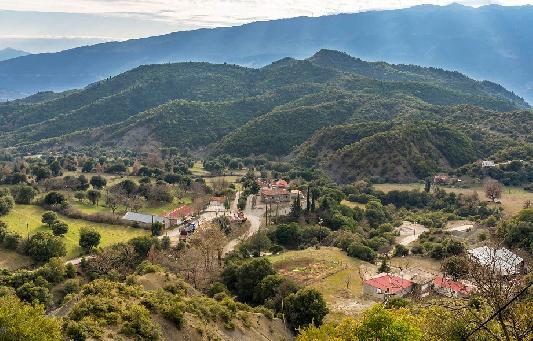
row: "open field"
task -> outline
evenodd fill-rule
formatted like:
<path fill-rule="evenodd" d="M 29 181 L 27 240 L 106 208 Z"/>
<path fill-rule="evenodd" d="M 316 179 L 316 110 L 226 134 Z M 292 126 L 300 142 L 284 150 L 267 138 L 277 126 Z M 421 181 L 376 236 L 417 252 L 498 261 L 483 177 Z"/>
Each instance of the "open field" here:
<path fill-rule="evenodd" d="M 343 200 L 342 199 L 341 204 L 347 206 L 351 208 L 360 208 L 364 209 L 365 207 L 365 205 L 360 203 L 352 202 L 351 202 L 347 200 Z"/>
<path fill-rule="evenodd" d="M 525 191 L 524 189 L 517 187 L 503 187 L 501 202 L 501 204 L 507 214 L 513 215 L 522 209 L 524 203 L 527 199 L 533 201 L 533 193 Z M 412 183 L 408 184 L 378 184 L 374 185 L 375 189 L 387 192 L 394 190 L 411 190 L 415 189 L 419 190 L 423 190 L 425 184 L 419 183 Z M 448 192 L 467 194 L 477 191 L 481 200 L 486 200 L 483 185 L 479 185 L 468 188 L 463 188 L 439 186 L 439 188 L 443 189 Z"/>
<path fill-rule="evenodd" d="M 322 247 L 318 249 L 310 248 L 304 250 L 292 251 L 269 257 L 275 268 L 280 274 L 299 284 L 313 287 L 322 293 L 331 311 L 327 318 L 332 320 L 340 316 L 357 314 L 374 302 L 362 298 L 362 279 L 359 272 L 361 266 L 364 262 L 348 256 L 338 248 L 328 247 Z"/>
<path fill-rule="evenodd" d="M 79 238 L 79 232 L 82 227 L 94 227 L 101 235 L 101 241 L 100 246 L 108 246 L 120 242 L 124 242 L 135 237 L 149 233 L 143 230 L 124 226 L 95 223 L 82 220 L 68 218 L 63 216 L 59 216 L 60 220 L 68 224 L 69 230 L 67 234 L 63 237 L 67 247 L 67 258 L 72 258 L 80 255 L 82 249 L 78 246 Z M 25 238 L 35 232 L 49 230 L 49 228 L 41 223 L 41 217 L 45 210 L 39 206 L 31 205 L 15 205 L 14 209 L 7 215 L 0 217 L 1 220 L 7 223 L 9 229 L 18 233 Z"/>
<path fill-rule="evenodd" d="M 74 198 L 72 192 L 69 193 L 67 192 L 69 198 L 69 202 L 73 207 L 78 209 L 83 212 L 89 214 L 94 214 L 106 212 L 107 213 L 112 213 L 112 210 L 104 205 L 105 199 L 105 193 L 103 194 L 104 198 L 101 198 L 98 205 L 93 205 L 89 201 L 85 200 L 81 202 Z M 191 199 L 187 197 L 183 198 L 174 198 L 173 202 L 169 203 L 159 204 L 153 205 L 146 203 L 145 207 L 141 208 L 140 212 L 148 214 L 160 214 L 171 211 L 178 207 L 182 205 L 191 203 Z M 123 213 L 125 209 L 123 207 L 119 207 L 115 213 Z"/>
<path fill-rule="evenodd" d="M 73 176 L 77 177 L 81 175 L 84 175 L 88 179 L 90 180 L 92 176 L 94 176 L 98 175 L 104 177 L 107 181 L 107 186 L 111 186 L 116 184 L 122 181 L 127 179 L 132 180 L 136 182 L 139 182 L 137 181 L 143 177 L 139 176 L 136 176 L 122 175 L 103 173 L 94 173 L 96 172 L 85 173 L 78 171 L 67 171 L 63 173 L 63 176 Z"/>
<path fill-rule="evenodd" d="M 21 268 L 30 266 L 32 263 L 31 259 L 28 257 L 20 254 L 14 251 L 2 249 L 0 249 L 0 269 L 15 270 Z"/>

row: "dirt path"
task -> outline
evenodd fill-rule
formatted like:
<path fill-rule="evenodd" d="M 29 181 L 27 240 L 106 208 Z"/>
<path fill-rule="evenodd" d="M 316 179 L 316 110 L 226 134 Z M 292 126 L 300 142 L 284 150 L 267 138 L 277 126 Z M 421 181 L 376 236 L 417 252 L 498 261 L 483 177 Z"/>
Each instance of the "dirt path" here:
<path fill-rule="evenodd" d="M 469 221 L 450 221 L 447 225 L 445 229 L 447 231 L 458 231 L 460 232 L 468 230 L 473 228 L 474 227 L 474 223 Z"/>
<path fill-rule="evenodd" d="M 404 221 L 402 225 L 396 229 L 398 229 L 401 235 L 398 237 L 398 243 L 405 246 L 417 240 L 418 238 L 423 232 L 428 231 L 428 228 L 424 227 L 423 225 L 410 222 Z"/>

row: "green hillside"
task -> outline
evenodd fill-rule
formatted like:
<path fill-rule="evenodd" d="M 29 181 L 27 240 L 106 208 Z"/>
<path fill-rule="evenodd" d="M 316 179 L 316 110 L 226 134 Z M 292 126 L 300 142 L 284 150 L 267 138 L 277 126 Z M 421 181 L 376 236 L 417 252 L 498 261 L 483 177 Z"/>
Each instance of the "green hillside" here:
<path fill-rule="evenodd" d="M 459 162 L 470 162 L 472 157 L 486 157 L 510 148 L 527 148 L 531 142 L 533 113 L 522 99 L 494 83 L 475 81 L 459 73 L 408 65 L 395 65 L 382 62 L 366 62 L 336 51 L 322 50 L 306 60 L 285 58 L 259 69 L 247 68 L 234 65 L 201 63 L 196 62 L 142 66 L 114 77 L 93 84 L 85 88 L 61 93 L 40 93 L 22 100 L 0 104 L 0 147 L 32 152 L 50 148 L 62 149 L 66 146 L 95 146 L 139 150 L 148 148 L 172 147 L 216 155 L 228 154 L 240 157 L 266 155 L 282 160 L 289 155 L 301 166 L 324 166 L 337 178 L 345 173 L 343 169 L 356 154 L 363 160 L 373 147 L 385 151 L 386 134 L 392 134 L 400 145 L 407 140 L 406 132 L 397 128 L 411 122 L 430 121 L 445 125 L 467 137 L 476 155 L 458 158 Z M 398 172 L 372 167 L 363 175 L 406 178 L 421 176 L 426 168 L 433 170 L 458 163 L 447 159 L 436 161 L 429 165 L 420 165 Z M 429 151 L 443 153 L 443 149 L 436 145 L 435 131 L 424 132 L 423 137 L 431 140 L 425 145 L 406 151 L 431 158 Z M 358 153 L 347 147 L 365 138 L 369 139 Z M 344 154 L 333 159 L 331 155 L 342 149 Z M 349 175 L 360 174 L 356 170 Z"/>

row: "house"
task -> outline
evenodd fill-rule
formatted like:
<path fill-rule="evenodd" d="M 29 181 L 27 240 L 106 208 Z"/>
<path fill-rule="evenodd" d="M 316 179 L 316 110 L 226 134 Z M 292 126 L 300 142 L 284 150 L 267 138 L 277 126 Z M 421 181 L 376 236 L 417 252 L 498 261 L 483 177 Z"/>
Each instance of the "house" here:
<path fill-rule="evenodd" d="M 520 257 L 509 250 L 505 248 L 496 249 L 486 246 L 476 248 L 467 251 L 471 258 L 478 262 L 481 265 L 490 267 L 504 276 L 508 276 L 521 273 L 524 269 L 524 260 Z"/>
<path fill-rule="evenodd" d="M 164 217 L 153 215 L 145 214 L 134 212 L 126 212 L 126 214 L 121 218 L 124 220 L 134 222 L 140 224 L 142 224 L 151 225 L 152 223 L 159 222 L 164 224 L 166 228 L 170 227 L 171 225 L 170 219 Z"/>
<path fill-rule="evenodd" d="M 436 174 L 433 179 L 433 182 L 436 184 L 447 184 L 450 180 L 449 176 L 446 174 Z"/>
<path fill-rule="evenodd" d="M 191 217 L 193 212 L 191 206 L 187 205 L 183 205 L 163 215 L 164 217 L 169 219 L 172 226 L 174 225 L 178 225 L 184 223 L 187 219 Z"/>
<path fill-rule="evenodd" d="M 496 165 L 494 161 L 489 160 L 485 160 L 481 162 L 481 164 L 482 168 L 489 167 L 495 167 Z"/>
<path fill-rule="evenodd" d="M 299 190 L 291 190 L 290 193 L 291 200 L 293 200 L 297 198 L 298 197 L 300 197 L 300 199 L 305 199 L 305 197 L 303 193 Z"/>
<path fill-rule="evenodd" d="M 436 276 L 433 281 L 433 290 L 437 293 L 441 295 L 449 297 L 460 298 L 467 297 L 470 293 L 474 287 L 452 280 L 451 278 L 440 276 Z"/>
<path fill-rule="evenodd" d="M 261 201 L 264 203 L 275 203 L 290 202 L 291 200 L 291 196 L 290 192 L 285 189 L 269 189 L 265 188 L 260 191 Z"/>
<path fill-rule="evenodd" d="M 288 188 L 288 184 L 285 180 L 281 179 L 280 179 L 272 184 L 272 188 L 277 189 L 286 189 Z"/>
<path fill-rule="evenodd" d="M 411 281 L 398 276 L 386 273 L 382 273 L 363 282 L 363 293 L 364 295 L 375 299 L 382 300 L 388 297 L 394 296 L 395 297 L 402 297 L 412 291 L 415 283 Z"/>

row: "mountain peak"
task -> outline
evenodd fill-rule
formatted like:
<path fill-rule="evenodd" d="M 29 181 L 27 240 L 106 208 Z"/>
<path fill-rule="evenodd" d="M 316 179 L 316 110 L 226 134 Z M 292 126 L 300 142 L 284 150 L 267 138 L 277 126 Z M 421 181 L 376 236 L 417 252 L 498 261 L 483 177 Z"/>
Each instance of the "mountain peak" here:
<path fill-rule="evenodd" d="M 24 51 L 15 49 L 10 47 L 7 47 L 3 49 L 0 49 L 0 61 L 6 60 L 22 56 L 28 55 L 31 53 Z"/>

